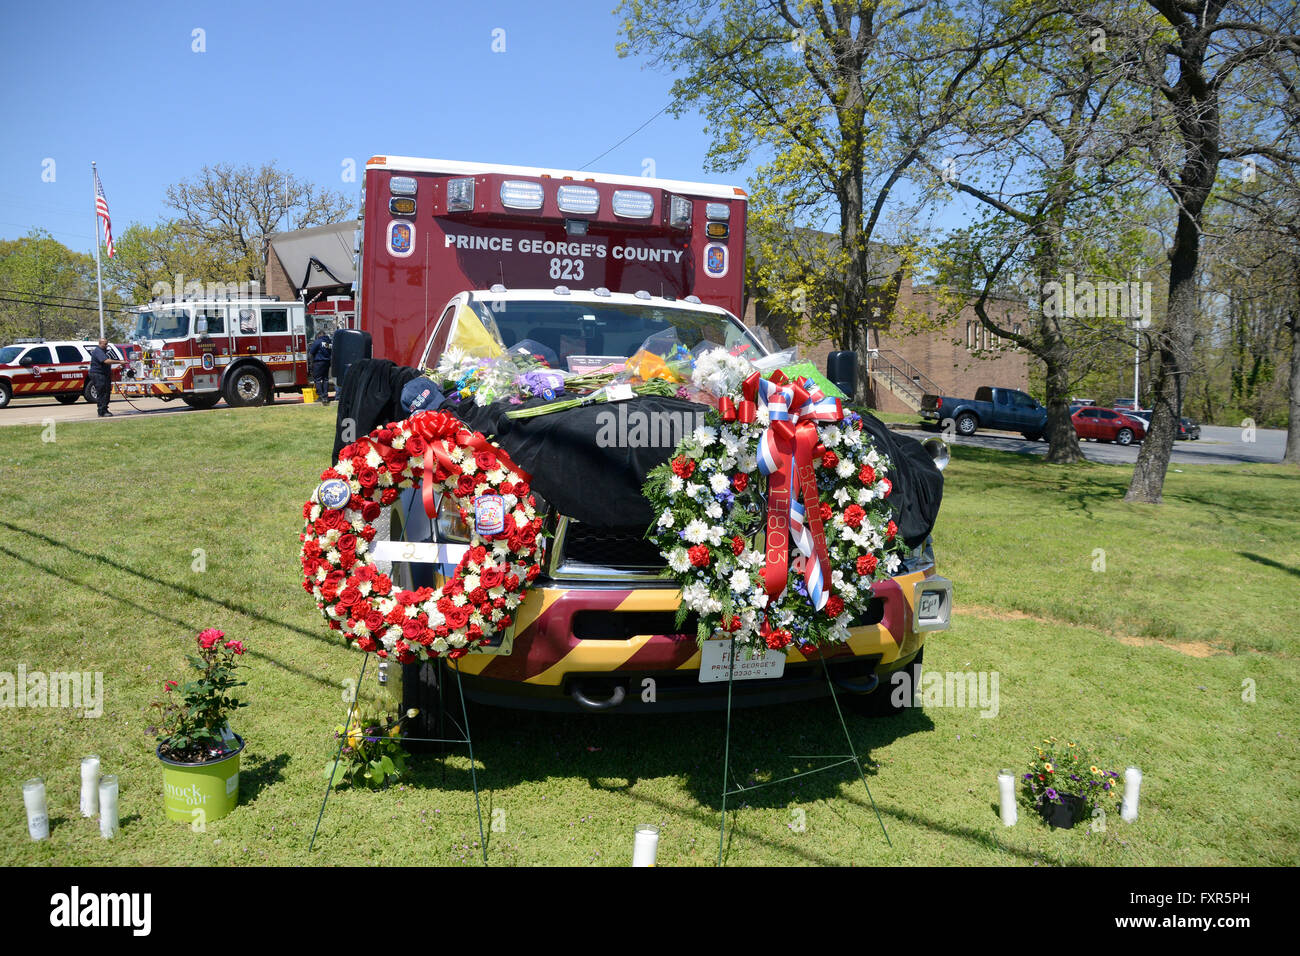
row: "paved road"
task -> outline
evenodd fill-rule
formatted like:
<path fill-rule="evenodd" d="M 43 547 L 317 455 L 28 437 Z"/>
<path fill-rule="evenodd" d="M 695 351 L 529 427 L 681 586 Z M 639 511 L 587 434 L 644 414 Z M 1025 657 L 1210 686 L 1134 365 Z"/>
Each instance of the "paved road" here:
<path fill-rule="evenodd" d="M 41 425 L 51 418 L 57 423 L 97 420 L 97 407 L 81 400 L 74 404 L 64 405 L 47 398 L 15 398 L 8 407 L 0 410 L 0 425 Z M 106 421 L 150 415 L 185 413 L 200 414 L 198 410 L 192 409 L 179 399 L 168 402 L 155 398 L 144 399 L 132 398 L 130 403 L 116 395 L 109 406 L 114 415 Z M 301 396 L 292 392 L 277 397 L 277 404 L 301 403 Z M 223 400 L 215 407 L 221 409 L 227 408 Z"/>
<path fill-rule="evenodd" d="M 1252 438 L 1241 429 L 1212 426 L 1201 426 L 1202 438 L 1196 441 L 1176 441 L 1171 461 L 1178 464 L 1280 463 L 1285 450 L 1285 431 L 1276 429 L 1257 429 Z M 1019 434 L 982 430 L 970 437 L 952 436 L 949 443 L 999 450 L 1046 455 L 1047 442 L 1028 442 Z M 1087 460 L 1103 463 L 1135 463 L 1139 452 L 1139 445 L 1125 446 L 1089 441 L 1080 441 L 1081 449 Z M 895 425 L 894 428 L 923 437 L 936 431 Z"/>

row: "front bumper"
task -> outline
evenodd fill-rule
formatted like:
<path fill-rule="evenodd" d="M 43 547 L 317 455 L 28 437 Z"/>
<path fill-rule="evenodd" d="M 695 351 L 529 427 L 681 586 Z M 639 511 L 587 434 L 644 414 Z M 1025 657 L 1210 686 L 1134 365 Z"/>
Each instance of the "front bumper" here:
<path fill-rule="evenodd" d="M 617 708 L 620 712 L 722 709 L 727 701 L 727 683 L 699 681 L 700 655 L 692 624 L 674 627 L 680 592 L 671 586 L 632 588 L 587 586 L 576 588 L 550 583 L 531 591 L 517 610 L 514 628 L 491 653 L 473 653 L 458 660 L 462 683 L 470 700 L 527 709 L 573 711 Z M 951 583 L 927 569 L 875 583 L 873 600 L 863 624 L 852 628 L 848 644 L 810 657 L 791 647 L 781 678 L 737 681 L 731 686 L 735 706 L 761 705 L 817 698 L 828 693 L 822 659 L 838 687 L 848 692 L 865 692 L 888 683 L 887 674 L 910 663 L 922 647 L 927 632 L 947 628 L 951 610 Z M 921 619 L 916 608 L 923 602 L 931 614 Z"/>

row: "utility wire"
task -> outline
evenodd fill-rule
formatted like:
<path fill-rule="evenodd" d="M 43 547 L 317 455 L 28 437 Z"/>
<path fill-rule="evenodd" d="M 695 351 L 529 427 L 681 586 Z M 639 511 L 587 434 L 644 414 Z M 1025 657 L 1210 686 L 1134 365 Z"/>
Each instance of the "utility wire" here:
<path fill-rule="evenodd" d="M 673 105 L 671 101 L 663 107 L 642 124 L 622 139 L 590 161 L 582 166 L 578 167 L 579 170 L 584 170 L 624 144 L 670 108 Z"/>

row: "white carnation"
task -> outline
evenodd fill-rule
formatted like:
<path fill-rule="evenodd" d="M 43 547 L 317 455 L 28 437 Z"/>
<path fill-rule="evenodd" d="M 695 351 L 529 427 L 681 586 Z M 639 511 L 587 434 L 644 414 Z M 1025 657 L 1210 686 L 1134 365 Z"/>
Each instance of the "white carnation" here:
<path fill-rule="evenodd" d="M 675 548 L 669 555 L 668 560 L 668 564 L 671 570 L 677 573 L 683 573 L 688 572 L 691 566 L 688 553 L 685 548 Z"/>
<path fill-rule="evenodd" d="M 715 494 L 720 494 L 726 491 L 731 483 L 725 474 L 715 474 L 709 478 L 710 487 Z"/>
<path fill-rule="evenodd" d="M 732 591 L 738 593 L 743 593 L 749 589 L 750 583 L 750 575 L 744 570 L 738 569 L 732 573 L 729 584 Z"/>

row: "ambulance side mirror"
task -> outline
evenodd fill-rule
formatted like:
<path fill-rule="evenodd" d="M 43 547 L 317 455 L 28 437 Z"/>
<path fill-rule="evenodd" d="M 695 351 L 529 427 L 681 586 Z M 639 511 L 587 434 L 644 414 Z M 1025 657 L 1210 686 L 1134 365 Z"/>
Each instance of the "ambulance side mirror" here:
<path fill-rule="evenodd" d="M 24 367 L 31 368 L 35 363 L 31 355 L 24 355 L 19 364 Z"/>
<path fill-rule="evenodd" d="M 849 350 L 844 351 L 833 351 L 828 354 L 826 365 L 827 378 L 838 388 L 852 399 L 855 394 L 859 369 L 857 352 Z"/>
<path fill-rule="evenodd" d="M 201 317 L 196 320 L 196 332 L 198 335 L 203 336 L 208 334 L 208 327 L 207 318 Z"/>

